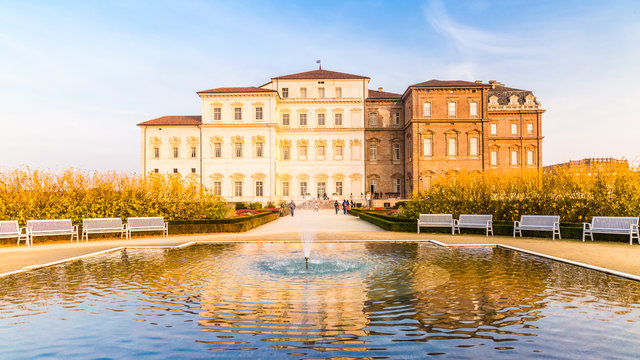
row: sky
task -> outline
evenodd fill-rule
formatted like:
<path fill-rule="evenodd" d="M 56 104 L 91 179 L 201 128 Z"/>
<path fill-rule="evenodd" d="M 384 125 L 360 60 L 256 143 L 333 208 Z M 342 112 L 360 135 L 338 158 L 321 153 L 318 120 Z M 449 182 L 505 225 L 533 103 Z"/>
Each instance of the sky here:
<path fill-rule="evenodd" d="M 542 157 L 545 165 L 588 157 L 623 157 L 640 164 L 640 1 L 520 1 L 441 1 L 258 1 L 0 1 L 0 168 L 24 167 L 57 169 L 71 167 L 89 170 L 140 172 L 140 130 L 136 123 L 166 115 L 200 115 L 200 101 L 195 91 L 224 86 L 257 86 L 268 82 L 271 77 L 316 69 L 316 60 L 321 58 L 324 69 L 370 76 L 370 88 L 402 93 L 408 85 L 431 79 L 454 80 L 497 80 L 510 87 L 532 90 L 544 108 Z"/>

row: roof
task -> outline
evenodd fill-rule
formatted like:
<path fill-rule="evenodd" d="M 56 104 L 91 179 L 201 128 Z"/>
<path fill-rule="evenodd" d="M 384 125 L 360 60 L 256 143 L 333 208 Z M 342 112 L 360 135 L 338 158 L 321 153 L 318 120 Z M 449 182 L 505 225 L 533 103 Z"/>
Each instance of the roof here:
<path fill-rule="evenodd" d="M 202 93 L 260 93 L 273 92 L 277 92 L 276 90 L 261 88 L 252 86 L 250 87 L 223 87 L 206 90 L 196 92 L 199 94 Z"/>
<path fill-rule="evenodd" d="M 369 89 L 368 91 L 368 95 L 367 99 L 400 99 L 402 95 L 400 94 Z"/>
<path fill-rule="evenodd" d="M 532 91 L 506 87 L 502 85 L 498 85 L 493 88 L 489 90 L 488 95 L 490 99 L 494 95 L 498 98 L 498 104 L 503 105 L 509 104 L 510 96 L 517 95 L 519 104 L 524 104 L 526 100 L 526 97 L 530 95 L 533 96 Z M 539 104 L 538 100 L 534 96 L 534 103 Z"/>
<path fill-rule="evenodd" d="M 202 122 L 202 117 L 198 115 L 194 115 L 190 116 L 165 116 L 142 122 L 137 125 L 143 125 L 147 126 L 154 125 L 200 125 Z"/>
<path fill-rule="evenodd" d="M 351 74 L 343 73 L 319 69 L 317 70 L 298 73 L 280 76 L 271 79 L 285 80 L 308 79 L 370 79 L 369 77 Z"/>
<path fill-rule="evenodd" d="M 460 80 L 437 80 L 433 79 L 408 86 L 411 87 L 484 87 L 489 86 L 488 84 L 472 82 Z"/>

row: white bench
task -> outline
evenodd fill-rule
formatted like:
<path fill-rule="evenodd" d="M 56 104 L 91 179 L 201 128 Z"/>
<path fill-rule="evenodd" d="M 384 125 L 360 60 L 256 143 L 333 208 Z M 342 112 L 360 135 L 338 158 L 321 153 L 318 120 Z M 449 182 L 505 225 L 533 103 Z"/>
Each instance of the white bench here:
<path fill-rule="evenodd" d="M 522 230 L 539 231 L 550 231 L 553 233 L 552 238 L 554 241 L 556 234 L 560 240 L 561 238 L 559 223 L 559 216 L 553 215 L 522 215 L 520 221 L 514 221 L 514 230 L 513 237 L 515 238 L 518 232 L 522 238 Z"/>
<path fill-rule="evenodd" d="M 127 239 L 131 239 L 131 232 L 156 231 L 163 231 L 163 236 L 168 237 L 168 222 L 165 222 L 163 217 L 133 217 L 127 219 L 127 224 L 125 225 L 127 237 Z"/>
<path fill-rule="evenodd" d="M 486 237 L 490 232 L 493 236 L 492 221 L 492 215 L 473 215 L 465 214 L 460 216 L 458 220 L 454 220 L 454 227 L 460 235 L 460 228 L 469 228 L 486 229 Z"/>
<path fill-rule="evenodd" d="M 120 233 L 122 238 L 126 232 L 126 230 L 124 226 L 121 218 L 88 218 L 82 220 L 82 238 L 88 242 L 88 237 L 90 233 L 94 234 L 101 233 Z"/>
<path fill-rule="evenodd" d="M 25 241 L 25 245 L 30 246 L 29 238 L 28 237 L 26 227 L 20 228 L 17 220 L 8 220 L 6 221 L 0 221 L 0 238 L 17 238 L 17 245 L 19 245 L 21 241 Z"/>
<path fill-rule="evenodd" d="M 452 231 L 452 234 L 454 234 L 454 223 L 452 214 L 420 214 L 417 224 L 417 232 L 419 235 L 421 227 L 451 227 Z"/>
<path fill-rule="evenodd" d="M 593 217 L 591 223 L 583 223 L 583 235 L 582 240 L 584 243 L 586 235 L 590 237 L 593 242 L 593 233 L 616 234 L 628 234 L 631 246 L 634 238 L 640 243 L 640 239 L 638 229 L 638 217 Z"/>
<path fill-rule="evenodd" d="M 78 231 L 78 225 L 73 225 L 70 219 L 58 219 L 54 220 L 27 220 L 27 232 L 30 244 L 33 245 L 33 236 L 52 236 L 71 235 L 71 243 L 75 237 L 77 242 L 79 242 Z"/>

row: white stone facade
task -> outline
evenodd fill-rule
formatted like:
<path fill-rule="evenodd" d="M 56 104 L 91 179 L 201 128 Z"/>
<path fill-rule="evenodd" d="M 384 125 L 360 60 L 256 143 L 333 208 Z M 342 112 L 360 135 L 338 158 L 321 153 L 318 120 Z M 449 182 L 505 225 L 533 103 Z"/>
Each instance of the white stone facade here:
<path fill-rule="evenodd" d="M 205 187 L 219 192 L 227 201 L 263 202 L 286 200 L 305 200 L 325 196 L 337 199 L 362 199 L 364 192 L 364 117 L 369 78 L 320 70 L 274 78 L 268 83 L 258 88 L 221 88 L 201 91 L 202 117 L 163 117 L 139 124 L 142 131 L 142 170 L 145 174 L 157 172 L 162 174 L 179 173 L 201 183 Z"/>

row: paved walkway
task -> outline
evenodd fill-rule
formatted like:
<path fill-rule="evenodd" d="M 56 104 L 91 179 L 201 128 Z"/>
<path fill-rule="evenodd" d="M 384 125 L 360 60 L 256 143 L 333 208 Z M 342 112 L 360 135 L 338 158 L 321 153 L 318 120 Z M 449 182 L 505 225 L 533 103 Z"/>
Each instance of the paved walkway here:
<path fill-rule="evenodd" d="M 317 213 L 312 210 L 296 210 L 293 217 L 287 216 L 244 233 L 248 235 L 260 234 L 264 235 L 280 233 L 302 233 L 306 232 L 317 233 L 330 231 L 331 232 L 373 231 L 384 231 L 384 230 L 372 224 L 350 215 L 344 215 L 341 210 L 337 215 L 333 209 L 320 209 Z"/>
<path fill-rule="evenodd" d="M 502 244 L 566 259 L 636 275 L 640 275 L 640 246 L 636 244 L 631 246 L 624 242 L 583 242 L 574 240 L 556 240 L 536 238 L 514 238 L 502 236 L 487 237 L 480 235 L 417 234 L 385 231 L 369 223 L 349 215 L 335 215 L 333 210 L 321 210 L 317 214 L 310 211 L 298 211 L 294 217 L 284 217 L 255 229 L 244 233 L 231 233 L 188 235 L 180 235 L 164 238 L 157 236 L 135 237 L 131 240 L 109 239 L 93 240 L 77 244 L 64 241 L 51 242 L 30 247 L 20 246 L 10 246 L 0 247 L 0 274 L 71 258 L 124 246 L 174 246 L 190 242 L 267 241 L 300 241 L 303 233 L 312 231 L 318 241 L 346 241 L 350 240 L 387 241 L 436 240 L 446 244 Z"/>

